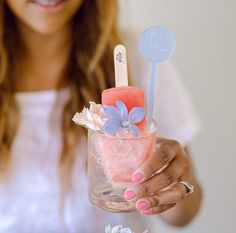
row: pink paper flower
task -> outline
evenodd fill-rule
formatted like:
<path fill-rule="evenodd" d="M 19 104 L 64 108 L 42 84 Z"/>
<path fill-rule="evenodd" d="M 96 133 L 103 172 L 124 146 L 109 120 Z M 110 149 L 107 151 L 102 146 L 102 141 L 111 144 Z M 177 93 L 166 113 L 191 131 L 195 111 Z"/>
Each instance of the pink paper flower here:
<path fill-rule="evenodd" d="M 81 113 L 76 113 L 73 118 L 72 120 L 77 124 L 93 130 L 101 130 L 104 124 L 107 120 L 108 119 L 105 114 L 103 110 L 103 108 L 101 104 L 97 104 L 93 102 L 89 102 L 90 104 L 90 108 L 84 108 Z"/>

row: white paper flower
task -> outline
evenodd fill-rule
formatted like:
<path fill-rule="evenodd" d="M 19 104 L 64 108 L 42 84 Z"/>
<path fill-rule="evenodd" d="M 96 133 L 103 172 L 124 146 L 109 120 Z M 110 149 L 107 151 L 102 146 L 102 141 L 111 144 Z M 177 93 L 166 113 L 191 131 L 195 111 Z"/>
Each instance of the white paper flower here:
<path fill-rule="evenodd" d="M 121 225 L 114 226 L 113 229 L 110 224 L 106 226 L 105 229 L 105 233 L 135 233 L 129 228 L 123 228 L 123 226 Z M 144 233 L 148 233 L 148 230 L 144 231 L 146 232 L 142 232 Z"/>
<path fill-rule="evenodd" d="M 73 118 L 72 120 L 77 124 L 93 130 L 101 130 L 105 122 L 106 120 L 107 122 L 107 118 L 104 113 L 103 108 L 101 104 L 97 104 L 93 102 L 89 102 L 90 104 L 90 108 L 84 108 L 81 113 L 76 113 Z"/>

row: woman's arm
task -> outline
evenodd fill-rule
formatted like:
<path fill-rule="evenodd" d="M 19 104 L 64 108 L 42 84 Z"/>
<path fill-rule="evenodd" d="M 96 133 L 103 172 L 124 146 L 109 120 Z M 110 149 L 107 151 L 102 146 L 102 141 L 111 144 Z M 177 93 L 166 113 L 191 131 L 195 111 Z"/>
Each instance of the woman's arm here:
<path fill-rule="evenodd" d="M 190 161 L 192 170 L 191 179 L 190 183 L 194 186 L 194 192 L 190 195 L 188 196 L 175 206 L 167 211 L 160 214 L 160 215 L 165 222 L 171 225 L 176 226 L 180 226 L 178 227 L 184 226 L 190 222 L 198 212 L 200 208 L 202 200 L 202 196 L 203 196 L 201 187 L 197 180 L 194 173 L 193 164 L 191 160 Z M 187 148 L 186 151 L 188 153 L 188 157 L 190 157 Z"/>
<path fill-rule="evenodd" d="M 185 149 L 176 141 L 158 138 L 155 152 L 146 163 L 133 174 L 133 180 L 136 184 L 125 191 L 124 196 L 127 201 L 136 201 L 136 207 L 142 215 L 151 215 L 160 214 L 164 220 L 166 222 L 172 225 L 179 226 L 184 226 L 193 219 L 200 207 L 202 196 L 201 188 L 194 174 L 194 168 L 190 157 Z M 190 194 L 190 190 L 186 184 L 194 186 L 194 192 Z"/>

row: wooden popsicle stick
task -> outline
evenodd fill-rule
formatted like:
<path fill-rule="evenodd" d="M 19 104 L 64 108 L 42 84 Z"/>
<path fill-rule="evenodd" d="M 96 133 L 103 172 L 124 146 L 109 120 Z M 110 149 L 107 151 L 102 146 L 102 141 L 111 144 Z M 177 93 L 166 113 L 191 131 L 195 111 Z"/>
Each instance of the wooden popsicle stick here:
<path fill-rule="evenodd" d="M 119 44 L 119 45 L 116 46 L 114 50 L 114 56 L 115 74 L 115 79 L 116 87 L 127 86 L 128 86 L 128 79 L 127 66 L 127 62 L 126 49 L 124 45 Z"/>

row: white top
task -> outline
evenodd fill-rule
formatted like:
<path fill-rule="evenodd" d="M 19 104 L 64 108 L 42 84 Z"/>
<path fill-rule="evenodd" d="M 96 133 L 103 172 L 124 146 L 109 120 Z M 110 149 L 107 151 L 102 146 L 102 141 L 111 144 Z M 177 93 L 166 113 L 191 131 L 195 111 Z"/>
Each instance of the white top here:
<path fill-rule="evenodd" d="M 74 166 L 73 175 L 75 190 L 71 192 L 66 201 L 66 207 L 64 215 L 64 221 L 62 221 L 58 207 L 59 201 L 59 188 L 60 182 L 57 173 L 58 164 L 61 150 L 61 120 L 62 108 L 68 99 L 69 93 L 69 89 L 63 89 L 59 91 L 54 90 L 35 92 L 17 93 L 15 97 L 20 109 L 20 122 L 19 129 L 14 141 L 12 149 L 12 159 L 9 177 L 5 185 L 0 186 L 0 233 L 60 233 L 64 232 L 103 233 L 105 224 L 110 224 L 114 225 L 121 224 L 132 228 L 136 233 L 140 233 L 149 228 L 151 233 L 157 232 L 145 223 L 148 217 L 144 217 L 135 212 L 126 214 L 115 214 L 103 211 L 91 205 L 88 200 L 87 195 L 87 180 L 85 168 L 86 156 L 86 143 L 85 138 L 78 138 L 78 147 L 77 160 Z M 160 66 L 160 77 L 158 83 L 158 88 L 156 102 L 157 108 L 155 114 L 159 127 L 159 136 L 173 138 L 179 140 L 184 146 L 190 143 L 198 130 L 198 123 L 188 95 L 178 78 L 176 73 L 168 62 Z M 146 64 L 137 57 L 137 48 L 133 48 L 134 42 L 128 46 L 129 55 L 133 64 L 133 77 L 135 77 L 135 82 L 146 90 L 150 71 Z M 59 95 L 61 99 L 53 112 L 54 117 L 52 120 L 52 110 Z"/>

